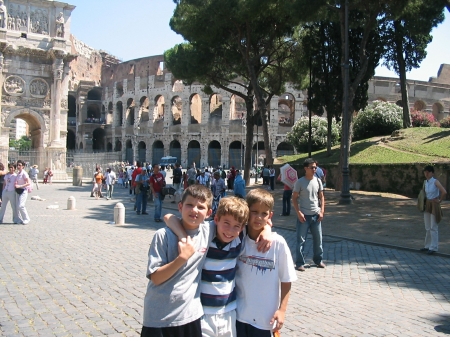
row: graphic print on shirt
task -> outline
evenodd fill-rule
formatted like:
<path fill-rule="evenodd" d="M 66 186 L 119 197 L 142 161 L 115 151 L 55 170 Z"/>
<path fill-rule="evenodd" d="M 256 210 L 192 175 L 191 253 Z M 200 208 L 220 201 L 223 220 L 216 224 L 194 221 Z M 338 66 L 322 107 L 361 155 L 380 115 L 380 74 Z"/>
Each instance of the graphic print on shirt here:
<path fill-rule="evenodd" d="M 249 256 L 243 255 L 239 257 L 239 260 L 245 264 L 248 265 L 252 266 L 252 270 L 253 272 L 253 267 L 256 267 L 256 273 L 257 275 L 260 270 L 263 275 L 267 270 L 271 271 L 275 269 L 275 261 L 270 259 L 265 258 L 256 256 Z"/>

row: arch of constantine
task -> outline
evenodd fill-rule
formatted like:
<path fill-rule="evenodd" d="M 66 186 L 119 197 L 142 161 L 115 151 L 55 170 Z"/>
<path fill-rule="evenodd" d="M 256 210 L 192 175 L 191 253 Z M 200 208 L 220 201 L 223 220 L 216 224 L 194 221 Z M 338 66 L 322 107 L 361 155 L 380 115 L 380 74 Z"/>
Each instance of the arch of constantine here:
<path fill-rule="evenodd" d="M 70 34 L 71 13 L 75 7 L 68 4 L 47 0 L 29 2 L 17 0 L 5 2 L 0 8 L 0 22 L 1 112 L 0 155 L 3 162 L 8 159 L 10 122 L 18 118 L 26 121 L 33 148 L 37 155 L 36 163 L 42 167 L 52 166 L 57 177 L 65 177 L 66 153 L 71 152 L 96 153 L 96 159 L 106 154 L 115 160 L 132 162 L 136 160 L 158 163 L 162 156 L 176 156 L 184 167 L 194 162 L 198 166 L 221 165 L 241 167 L 245 142 L 245 105 L 242 99 L 218 88 L 212 95 L 206 95 L 201 84 L 187 86 L 173 77 L 169 70 L 165 68 L 163 56 L 158 55 L 123 62 L 105 52 L 94 49 Z M 296 120 L 307 115 L 305 91 L 299 91 L 288 85 L 285 93 L 271 100 L 269 115 L 269 138 L 274 157 L 294 153 L 293 147 L 286 143 L 286 134 Z M 440 119 L 450 114 L 450 65 L 442 65 L 437 76 L 427 81 L 408 81 L 410 106 L 431 113 Z M 398 78 L 373 77 L 369 86 L 369 99 L 397 102 L 401 99 Z M 252 158 L 262 160 L 264 153 L 261 127 L 255 126 Z"/>

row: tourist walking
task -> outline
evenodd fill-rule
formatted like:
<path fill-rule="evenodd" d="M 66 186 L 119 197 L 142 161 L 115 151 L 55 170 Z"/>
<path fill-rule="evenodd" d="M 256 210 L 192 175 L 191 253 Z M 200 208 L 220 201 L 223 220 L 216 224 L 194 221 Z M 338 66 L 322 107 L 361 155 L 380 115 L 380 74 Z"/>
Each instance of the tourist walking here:
<path fill-rule="evenodd" d="M 241 172 L 238 169 L 236 172 L 236 177 L 234 181 L 234 195 L 237 197 L 245 199 L 246 197 L 245 185 L 245 181 L 243 180 Z"/>
<path fill-rule="evenodd" d="M 276 172 L 273 166 L 269 166 L 269 178 L 270 190 L 274 191 L 275 177 Z"/>
<path fill-rule="evenodd" d="M 113 189 L 114 191 L 114 185 L 116 181 L 116 175 L 114 171 L 110 168 L 108 168 L 106 173 L 105 176 L 105 181 L 107 189 L 107 195 L 106 200 L 108 200 L 112 199 Z"/>
<path fill-rule="evenodd" d="M 179 163 L 176 163 L 172 173 L 173 173 L 173 186 L 177 192 L 181 187 L 181 184 L 183 176 L 183 174 Z"/>
<path fill-rule="evenodd" d="M 39 171 L 38 169 L 38 165 L 33 165 L 30 170 L 29 172 L 29 176 L 31 180 L 36 187 L 37 190 L 39 190 L 38 179 L 38 175 Z"/>
<path fill-rule="evenodd" d="M 424 186 L 426 197 L 424 216 L 424 220 L 426 233 L 424 248 L 420 249 L 431 255 L 438 251 L 438 245 L 439 241 L 438 232 L 438 224 L 440 223 L 442 216 L 441 202 L 444 200 L 447 193 L 445 189 L 439 181 L 434 176 L 434 166 L 429 165 L 424 168 L 424 175 L 426 179 L 424 182 Z"/>
<path fill-rule="evenodd" d="M 0 163 L 0 205 L 1 207 L 2 197 L 2 193 L 4 185 L 4 181 L 5 175 L 9 172 L 5 170 L 3 163 Z"/>
<path fill-rule="evenodd" d="M 136 188 L 136 211 L 138 215 L 141 214 L 145 215 L 149 213 L 146 212 L 148 197 L 148 192 L 150 188 L 149 183 L 149 176 L 146 169 L 142 169 L 140 174 L 136 176 L 135 180 Z"/>
<path fill-rule="evenodd" d="M 284 183 L 282 202 L 282 213 L 279 215 L 284 216 L 288 216 L 290 215 L 291 205 L 292 194 L 292 190 L 289 185 L 285 184 Z M 281 181 L 281 174 L 280 174 L 277 179 L 277 181 Z"/>
<path fill-rule="evenodd" d="M 22 160 L 18 160 L 16 165 L 18 170 L 15 182 L 16 200 L 16 206 L 17 216 L 19 219 L 19 223 L 26 225 L 30 222 L 30 219 L 27 211 L 25 207 L 29 190 L 31 183 L 29 176 L 24 170 L 25 164 Z"/>
<path fill-rule="evenodd" d="M 165 187 L 166 183 L 163 176 L 159 171 L 159 166 L 157 163 L 153 168 L 153 173 L 150 178 L 150 187 L 154 200 L 154 222 L 161 222 L 162 202 L 164 198 L 162 191 L 163 187 Z"/>
<path fill-rule="evenodd" d="M 3 223 L 5 213 L 8 203 L 11 204 L 13 220 L 14 223 L 17 224 L 21 221 L 18 217 L 16 206 L 16 197 L 15 184 L 17 176 L 15 172 L 15 168 L 16 168 L 14 164 L 9 164 L 8 167 L 9 172 L 4 176 L 4 183 L 2 197 L 2 204 L 0 210 L 0 223 Z"/>
<path fill-rule="evenodd" d="M 292 200 L 293 206 L 296 211 L 297 217 L 297 221 L 296 230 L 297 234 L 296 251 L 296 269 L 300 271 L 305 271 L 305 259 L 303 254 L 304 246 L 306 242 L 308 231 L 311 232 L 313 239 L 313 260 L 317 267 L 321 268 L 325 268 L 323 261 L 322 233 L 321 224 L 324 214 L 325 203 L 322 183 L 321 180 L 314 176 L 315 171 L 317 167 L 316 163 L 312 158 L 308 158 L 304 162 L 303 166 L 305 171 L 305 176 L 297 180 L 294 186 Z"/>

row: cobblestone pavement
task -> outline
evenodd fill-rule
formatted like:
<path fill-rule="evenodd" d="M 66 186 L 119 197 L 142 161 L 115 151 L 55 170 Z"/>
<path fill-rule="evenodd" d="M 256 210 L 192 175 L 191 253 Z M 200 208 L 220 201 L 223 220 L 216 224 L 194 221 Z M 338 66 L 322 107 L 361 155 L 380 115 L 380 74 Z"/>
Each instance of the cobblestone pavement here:
<path fill-rule="evenodd" d="M 0 336 L 138 336 L 141 328 L 143 299 L 147 282 L 145 275 L 148 248 L 153 234 L 162 225 L 153 222 L 153 211 L 150 203 L 147 216 L 134 214 L 127 190 L 117 189 L 115 201 L 95 200 L 89 197 L 89 186 L 80 188 L 53 184 L 31 194 L 40 196 L 47 201 L 27 201 L 27 207 L 31 217 L 29 226 L 6 223 L 12 219 L 9 209 L 0 228 Z M 302 273 L 298 272 L 299 279 L 293 286 L 285 325 L 281 336 L 442 336 L 450 333 L 450 259 L 443 256 L 430 256 L 411 251 L 372 245 L 324 236 L 324 244 L 326 268 L 321 270 L 313 266 Z M 127 209 L 126 226 L 112 225 L 114 204 L 122 200 Z M 292 250 L 295 243 L 294 231 L 282 228 L 274 228 L 288 240 Z M 68 196 L 75 196 L 77 204 L 77 211 L 65 210 Z M 306 256 L 310 259 L 312 255 L 310 241 L 306 248 Z M 59 205 L 59 209 L 45 209 L 50 205 Z M 171 207 L 170 200 L 166 199 L 165 205 Z"/>

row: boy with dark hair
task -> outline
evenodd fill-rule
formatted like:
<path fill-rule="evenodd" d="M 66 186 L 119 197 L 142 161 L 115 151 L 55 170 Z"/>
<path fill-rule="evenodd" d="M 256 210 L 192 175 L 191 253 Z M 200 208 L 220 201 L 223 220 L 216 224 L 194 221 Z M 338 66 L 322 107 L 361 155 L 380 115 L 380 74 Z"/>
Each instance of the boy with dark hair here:
<path fill-rule="evenodd" d="M 297 279 L 291 254 L 288 246 L 284 238 L 276 233 L 272 233 L 272 245 L 268 251 L 264 253 L 258 252 L 256 240 L 273 215 L 274 200 L 272 194 L 266 190 L 260 189 L 253 189 L 247 195 L 246 199 L 249 207 L 250 215 L 247 230 L 247 234 L 244 238 L 242 252 L 238 259 L 236 278 L 237 300 L 237 337 L 268 337 L 283 327 L 292 282 Z"/>
<path fill-rule="evenodd" d="M 180 242 L 175 234 L 167 227 L 159 229 L 154 236 L 149 251 L 149 258 L 147 276 L 150 279 L 144 301 L 144 318 L 141 336 L 145 337 L 154 336 L 165 336 L 198 337 L 202 336 L 200 319 L 204 315 L 199 295 L 200 289 L 196 285 L 200 282 L 201 271 L 206 255 L 206 251 L 214 233 L 214 224 L 203 222 L 211 213 L 212 195 L 209 189 L 201 185 L 193 185 L 186 189 L 178 206 L 181 216 L 181 223 L 183 228 L 189 236 Z"/>

